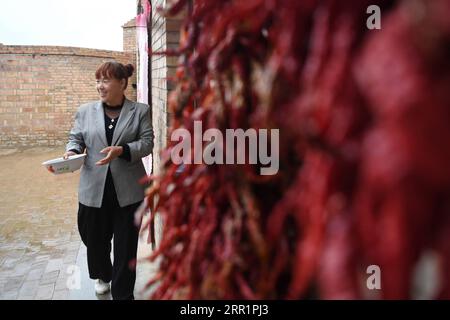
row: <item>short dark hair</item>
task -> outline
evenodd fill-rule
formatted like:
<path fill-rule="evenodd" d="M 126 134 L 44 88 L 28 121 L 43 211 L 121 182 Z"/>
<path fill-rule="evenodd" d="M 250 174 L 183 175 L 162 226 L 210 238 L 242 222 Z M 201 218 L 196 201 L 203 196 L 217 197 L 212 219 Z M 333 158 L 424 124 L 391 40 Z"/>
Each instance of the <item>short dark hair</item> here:
<path fill-rule="evenodd" d="M 98 81 L 101 77 L 110 78 L 114 78 L 118 80 L 126 79 L 125 89 L 127 88 L 128 82 L 128 78 L 131 77 L 134 71 L 134 66 L 130 64 L 124 65 L 121 63 L 114 61 L 109 61 L 111 62 L 106 62 L 99 66 L 95 73 L 95 76 Z"/>

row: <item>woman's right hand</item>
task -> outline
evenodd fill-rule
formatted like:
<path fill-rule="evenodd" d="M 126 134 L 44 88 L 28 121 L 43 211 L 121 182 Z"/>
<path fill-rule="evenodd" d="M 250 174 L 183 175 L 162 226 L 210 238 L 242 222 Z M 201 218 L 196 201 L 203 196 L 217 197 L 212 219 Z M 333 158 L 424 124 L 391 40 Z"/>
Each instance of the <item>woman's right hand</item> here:
<path fill-rule="evenodd" d="M 68 151 L 64 153 L 63 158 L 65 160 L 67 160 L 69 156 L 76 155 L 76 153 L 72 151 Z M 47 169 L 49 172 L 54 173 L 54 170 L 52 166 L 50 165 Z"/>
<path fill-rule="evenodd" d="M 65 160 L 67 160 L 69 156 L 75 155 L 78 154 L 72 151 L 66 151 L 68 152 L 64 153 L 63 158 Z"/>

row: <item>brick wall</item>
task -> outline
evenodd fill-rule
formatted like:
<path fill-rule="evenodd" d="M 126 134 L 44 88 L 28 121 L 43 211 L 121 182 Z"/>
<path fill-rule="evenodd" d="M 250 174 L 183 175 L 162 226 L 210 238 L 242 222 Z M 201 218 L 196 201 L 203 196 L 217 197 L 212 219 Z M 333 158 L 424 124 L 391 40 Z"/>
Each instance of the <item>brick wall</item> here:
<path fill-rule="evenodd" d="M 136 31 L 136 19 L 134 18 L 122 26 L 123 30 L 123 50 L 125 53 L 129 53 L 131 59 L 126 63 L 132 63 L 135 68 L 135 72 L 129 80 L 130 85 L 132 84 L 136 84 L 137 80 L 137 54 Z M 134 100 L 136 100 L 136 91 L 133 91 L 134 95 Z"/>
<path fill-rule="evenodd" d="M 136 53 L 136 25 L 135 18 L 133 18 L 124 25 L 122 26 L 123 30 L 123 51 L 126 52 L 132 52 Z"/>
<path fill-rule="evenodd" d="M 88 101 L 97 100 L 98 96 L 95 87 L 95 71 L 98 66 L 105 61 L 116 60 L 123 63 L 130 63 L 131 54 L 120 52 L 68 47 L 46 46 L 10 46 L 0 45 L 0 147 L 41 146 L 47 146 L 62 145 L 66 143 L 68 133 L 73 123 L 74 113 L 79 105 Z M 129 98 L 136 99 L 136 94 L 131 82 L 126 93 Z"/>
<path fill-rule="evenodd" d="M 167 107 L 168 95 L 173 88 L 169 79 L 175 74 L 177 63 L 177 58 L 159 55 L 152 56 L 151 66 L 152 72 L 151 76 L 152 108 L 153 127 L 155 132 L 154 160 L 153 161 L 155 174 L 159 172 L 160 160 L 160 151 L 167 145 L 169 121 L 169 113 Z M 166 1 L 162 0 L 151 0 L 152 8 L 152 34 L 151 45 L 153 51 L 161 51 L 178 48 L 179 42 L 179 31 L 181 24 L 181 18 L 163 18 L 155 8 L 166 5 Z"/>

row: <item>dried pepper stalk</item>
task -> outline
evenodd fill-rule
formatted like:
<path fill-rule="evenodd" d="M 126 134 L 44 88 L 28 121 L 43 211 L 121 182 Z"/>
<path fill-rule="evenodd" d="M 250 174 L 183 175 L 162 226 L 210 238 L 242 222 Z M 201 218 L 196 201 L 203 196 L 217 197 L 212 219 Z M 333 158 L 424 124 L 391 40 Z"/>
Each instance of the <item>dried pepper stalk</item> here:
<path fill-rule="evenodd" d="M 183 24 L 180 48 L 175 54 L 180 56 L 176 88 L 170 97 L 171 129 L 184 128 L 193 133 L 193 121 L 202 120 L 203 129 L 280 128 L 280 171 L 275 176 L 258 176 L 258 165 L 185 165 L 182 169 L 170 161 L 170 151 L 176 143 L 171 141 L 162 155 L 164 167 L 160 176 L 152 178 L 153 184 L 146 199 L 163 218 L 164 228 L 160 245 L 149 259 L 160 259 L 159 273 L 149 284 L 159 283 L 151 298 L 158 299 L 234 299 L 363 298 L 366 266 L 375 264 L 380 266 L 382 281 L 381 298 L 411 298 L 413 291 L 411 278 L 418 260 L 426 250 L 433 250 L 440 258 L 440 286 L 435 297 L 450 298 L 450 165 L 450 64 L 448 58 L 450 45 L 450 4 L 447 0 L 376 1 L 382 10 L 382 31 L 366 29 L 367 8 L 374 1 L 356 0 L 343 1 L 327 0 L 195 0 Z M 187 1 L 177 1 L 166 13 L 174 15 L 187 6 Z"/>

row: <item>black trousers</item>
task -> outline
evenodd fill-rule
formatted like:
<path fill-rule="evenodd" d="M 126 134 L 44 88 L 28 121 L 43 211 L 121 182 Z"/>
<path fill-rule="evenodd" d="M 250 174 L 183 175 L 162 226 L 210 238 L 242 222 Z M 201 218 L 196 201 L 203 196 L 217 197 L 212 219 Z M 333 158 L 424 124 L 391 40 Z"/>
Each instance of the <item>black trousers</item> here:
<path fill-rule="evenodd" d="M 82 241 L 87 246 L 87 258 L 89 273 L 91 279 L 100 279 L 106 282 L 111 281 L 111 292 L 113 300 L 122 300 L 135 299 L 133 294 L 136 278 L 136 259 L 138 243 L 139 227 L 134 225 L 134 214 L 141 202 L 136 203 L 125 207 L 120 207 L 118 202 L 117 197 L 110 172 L 108 172 L 104 193 L 103 200 L 101 208 L 89 207 L 79 203 L 78 220 L 78 227 Z M 111 241 L 113 238 L 114 258 L 113 263 L 111 263 Z"/>

